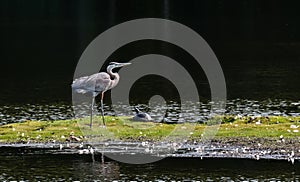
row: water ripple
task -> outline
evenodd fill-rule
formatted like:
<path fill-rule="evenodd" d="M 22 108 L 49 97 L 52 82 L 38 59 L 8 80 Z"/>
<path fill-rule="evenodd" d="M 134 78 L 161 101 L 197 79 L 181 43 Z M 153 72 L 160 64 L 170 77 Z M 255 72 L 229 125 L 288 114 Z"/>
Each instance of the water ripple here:
<path fill-rule="evenodd" d="M 7 105 L 0 105 L 0 124 L 19 122 L 22 122 L 28 120 L 57 120 L 70 119 L 74 117 L 74 108 L 71 104 L 59 103 L 52 104 L 43 104 Z M 250 116 L 268 116 L 272 115 L 281 116 L 300 116 L 300 101 L 274 100 L 268 100 L 260 101 L 241 99 L 236 99 L 234 100 L 229 100 L 226 104 L 225 114 L 231 115 Z M 210 115 L 210 103 L 196 103 L 188 102 L 180 105 L 175 103 L 168 106 L 157 105 L 153 104 L 149 107 L 145 105 L 139 105 L 140 109 L 149 113 L 153 118 L 158 120 L 160 118 L 165 117 L 173 121 L 174 120 L 178 122 L 187 121 L 193 122 L 197 121 L 198 122 L 203 120 Z M 105 115 L 133 115 L 134 113 L 131 106 L 130 107 L 121 103 L 112 107 L 105 106 Z M 77 117 L 89 115 L 90 104 L 88 103 L 77 106 Z M 185 112 L 181 112 L 180 108 L 185 108 Z M 166 110 L 169 112 L 165 115 Z"/>

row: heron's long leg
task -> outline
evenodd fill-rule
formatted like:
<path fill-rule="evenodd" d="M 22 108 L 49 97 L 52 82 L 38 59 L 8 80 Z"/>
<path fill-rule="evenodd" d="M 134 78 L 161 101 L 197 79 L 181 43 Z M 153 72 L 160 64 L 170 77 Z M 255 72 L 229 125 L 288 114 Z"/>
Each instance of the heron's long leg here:
<path fill-rule="evenodd" d="M 94 105 L 95 99 L 94 95 L 92 98 L 91 108 L 90 115 L 90 128 L 92 128 L 92 124 L 93 112 Z"/>
<path fill-rule="evenodd" d="M 104 115 L 103 102 L 104 92 L 101 92 L 101 111 L 103 123 L 104 127 L 106 125 L 105 122 Z"/>

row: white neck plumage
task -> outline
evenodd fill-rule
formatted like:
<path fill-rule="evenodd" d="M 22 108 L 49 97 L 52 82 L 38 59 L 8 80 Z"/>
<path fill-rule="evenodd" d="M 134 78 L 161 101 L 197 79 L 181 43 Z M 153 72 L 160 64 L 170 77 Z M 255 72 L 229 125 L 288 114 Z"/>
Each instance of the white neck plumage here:
<path fill-rule="evenodd" d="M 118 73 L 116 73 L 112 72 L 113 68 L 109 67 L 107 69 L 107 73 L 111 76 L 112 80 L 112 87 L 116 86 L 118 84 L 120 77 Z"/>

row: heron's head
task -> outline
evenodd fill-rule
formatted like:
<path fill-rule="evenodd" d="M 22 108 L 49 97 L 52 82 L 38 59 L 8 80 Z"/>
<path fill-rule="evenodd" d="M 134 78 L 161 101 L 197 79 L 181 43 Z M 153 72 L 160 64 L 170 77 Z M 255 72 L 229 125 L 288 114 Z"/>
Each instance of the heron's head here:
<path fill-rule="evenodd" d="M 111 70 L 115 68 L 120 68 L 124 66 L 130 65 L 132 63 L 122 63 L 114 62 L 110 62 L 107 68 L 107 70 Z"/>

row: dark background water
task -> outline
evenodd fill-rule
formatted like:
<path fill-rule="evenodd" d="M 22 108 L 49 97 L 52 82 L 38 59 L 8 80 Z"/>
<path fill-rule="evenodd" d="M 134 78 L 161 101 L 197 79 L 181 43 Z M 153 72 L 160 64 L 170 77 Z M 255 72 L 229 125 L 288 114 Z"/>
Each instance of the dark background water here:
<path fill-rule="evenodd" d="M 137 0 L 127 1 L 107 0 L 99 1 L 93 0 L 89 1 L 77 0 L 72 1 L 48 0 L 1 0 L 0 5 L 0 50 L 1 54 L 0 69 L 0 104 L 25 103 L 49 103 L 58 102 L 71 103 L 71 91 L 70 86 L 75 68 L 80 56 L 88 44 L 98 35 L 109 28 L 120 23 L 137 18 L 164 18 L 179 22 L 193 29 L 205 39 L 214 51 L 224 71 L 228 92 L 228 98 L 232 99 L 236 98 L 262 100 L 278 98 L 293 100 L 298 100 L 300 95 L 300 21 L 299 2 L 278 0 L 272 1 L 249 0 L 229 1 L 222 0 L 206 1 L 173 1 L 169 0 L 155 1 L 150 0 L 142 1 Z M 178 60 L 181 56 L 175 54 L 171 46 L 154 43 L 144 41 L 138 46 L 134 44 L 125 46 L 119 50 L 118 56 L 127 59 L 142 53 L 153 52 L 172 55 Z M 205 98 L 210 93 L 203 93 Z"/>

